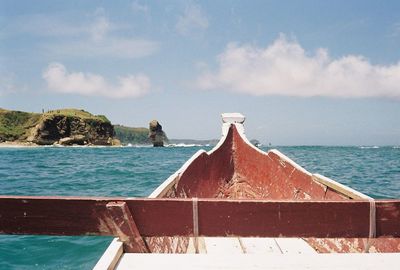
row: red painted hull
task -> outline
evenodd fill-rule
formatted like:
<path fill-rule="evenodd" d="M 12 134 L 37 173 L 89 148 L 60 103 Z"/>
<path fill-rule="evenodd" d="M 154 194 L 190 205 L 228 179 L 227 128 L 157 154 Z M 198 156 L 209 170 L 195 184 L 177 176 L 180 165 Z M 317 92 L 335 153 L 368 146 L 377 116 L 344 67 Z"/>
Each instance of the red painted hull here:
<path fill-rule="evenodd" d="M 194 198 L 256 199 L 267 200 L 343 200 L 360 199 L 358 193 L 348 188 L 349 193 L 318 181 L 315 176 L 299 166 L 276 150 L 265 153 L 251 145 L 239 130 L 235 124 L 231 124 L 227 133 L 218 146 L 209 153 L 204 152 L 200 153 L 170 179 L 170 183 L 165 183 L 165 187 L 154 196 L 168 198 Z M 400 238 L 304 238 L 317 252 L 323 253 L 336 252 L 340 253 L 355 252 L 400 252 Z M 182 253 L 186 252 L 189 240 L 185 237 L 150 237 L 145 240 L 152 252 L 163 252 Z"/>

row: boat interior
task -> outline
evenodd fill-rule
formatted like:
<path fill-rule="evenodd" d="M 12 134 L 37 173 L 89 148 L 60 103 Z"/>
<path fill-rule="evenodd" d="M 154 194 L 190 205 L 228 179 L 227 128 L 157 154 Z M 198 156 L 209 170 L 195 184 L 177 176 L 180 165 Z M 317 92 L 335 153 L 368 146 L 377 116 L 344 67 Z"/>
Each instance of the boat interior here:
<path fill-rule="evenodd" d="M 244 134 L 243 122 L 232 122 L 226 121 L 223 125 L 223 134 L 220 143 L 209 152 L 199 151 L 176 173 L 168 179 L 156 190 L 149 196 L 155 198 L 208 198 L 273 200 L 306 201 L 335 200 L 365 200 L 373 202 L 372 198 L 348 187 L 321 175 L 310 173 L 277 150 L 262 151 L 250 143 Z M 400 252 L 400 238 L 370 238 L 246 238 L 224 238 L 200 237 L 195 239 L 186 237 L 150 237 L 145 239 L 151 252 L 172 253 L 207 253 L 219 247 L 224 250 L 233 246 L 243 253 L 247 253 L 251 250 L 268 250 L 280 253 L 288 252 L 301 253 L 313 252 L 322 253 L 338 253 L 389 252 Z"/>

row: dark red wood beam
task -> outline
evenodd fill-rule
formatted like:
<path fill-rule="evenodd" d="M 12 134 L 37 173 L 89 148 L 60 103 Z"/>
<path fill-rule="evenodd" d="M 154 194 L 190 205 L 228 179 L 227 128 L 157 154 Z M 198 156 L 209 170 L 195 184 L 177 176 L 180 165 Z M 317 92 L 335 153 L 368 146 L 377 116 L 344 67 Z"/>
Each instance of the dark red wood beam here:
<path fill-rule="evenodd" d="M 130 214 L 136 226 L 128 228 L 132 236 L 137 238 L 136 228 L 142 237 L 155 236 L 193 236 L 193 202 L 189 199 L 112 198 L 80 197 L 22 197 L 0 196 L 0 233 L 5 234 L 79 235 L 117 235 L 114 224 L 118 217 L 118 211 L 111 212 L 109 203 L 126 203 L 127 210 L 121 212 Z M 352 238 L 369 236 L 369 202 L 352 200 L 340 201 L 279 201 L 198 199 L 198 206 L 199 236 L 302 237 L 348 237 Z M 376 237 L 400 237 L 400 200 L 376 200 Z"/>
<path fill-rule="evenodd" d="M 138 229 L 126 202 L 111 202 L 107 203 L 106 207 L 108 210 L 108 218 L 107 222 L 111 225 L 110 227 L 114 228 L 114 235 L 117 235 L 124 245 L 125 252 L 134 253 L 148 253 L 149 250 Z"/>

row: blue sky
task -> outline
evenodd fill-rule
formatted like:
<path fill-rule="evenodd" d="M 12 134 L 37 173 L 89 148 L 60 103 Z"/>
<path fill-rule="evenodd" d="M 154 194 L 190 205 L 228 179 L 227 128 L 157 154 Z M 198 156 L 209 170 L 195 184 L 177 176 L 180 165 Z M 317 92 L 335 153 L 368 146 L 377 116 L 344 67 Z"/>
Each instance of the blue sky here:
<path fill-rule="evenodd" d="M 33 1 L 0 1 L 0 107 L 33 112 L 58 108 L 81 108 L 96 114 L 105 114 L 113 123 L 131 126 L 147 126 L 149 121 L 155 118 L 160 121 L 170 138 L 217 139 L 220 135 L 220 112 L 242 112 L 247 118 L 245 125 L 248 137 L 276 145 L 400 145 L 400 1 L 394 1 Z"/>

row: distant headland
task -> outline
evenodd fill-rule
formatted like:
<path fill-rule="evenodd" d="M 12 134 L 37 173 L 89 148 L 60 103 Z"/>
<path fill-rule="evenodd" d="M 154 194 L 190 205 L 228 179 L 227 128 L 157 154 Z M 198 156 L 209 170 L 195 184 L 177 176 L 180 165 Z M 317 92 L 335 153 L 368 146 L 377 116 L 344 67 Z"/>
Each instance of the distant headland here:
<path fill-rule="evenodd" d="M 80 145 L 94 145 L 117 146 L 124 144 L 151 144 L 152 140 L 149 137 L 149 129 L 140 127 L 138 128 L 127 127 L 120 125 L 114 125 L 103 115 L 94 115 L 84 110 L 74 109 L 62 109 L 52 110 L 41 113 L 31 113 L 27 112 L 2 109 L 0 107 L 0 143 L 4 145 L 21 145 L 25 146 L 46 145 L 59 145 L 63 146 Z M 165 139 L 167 140 L 166 134 Z"/>

